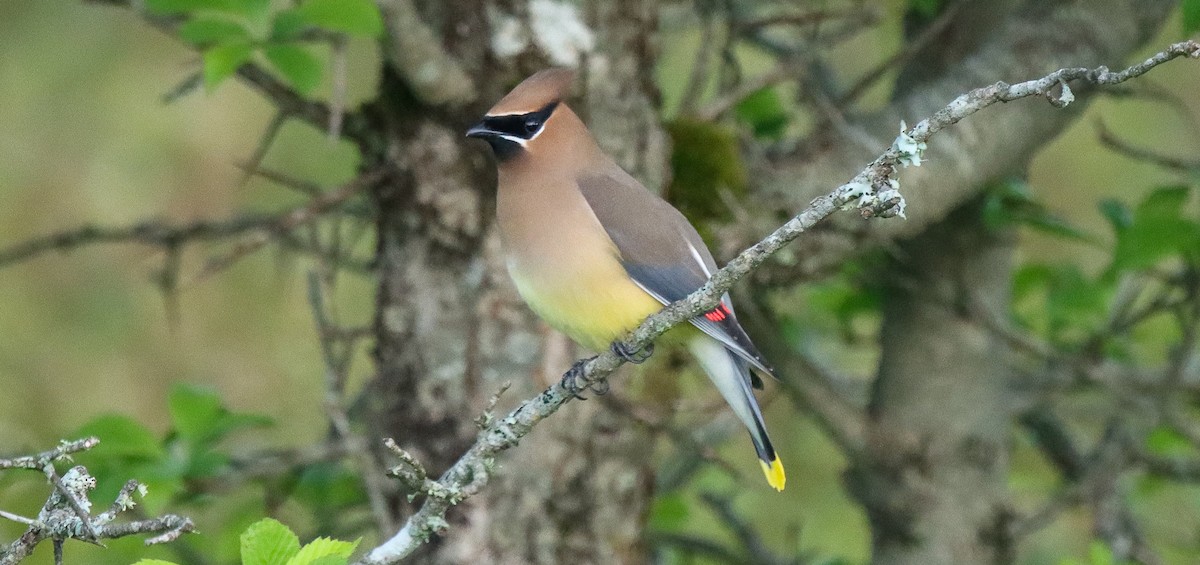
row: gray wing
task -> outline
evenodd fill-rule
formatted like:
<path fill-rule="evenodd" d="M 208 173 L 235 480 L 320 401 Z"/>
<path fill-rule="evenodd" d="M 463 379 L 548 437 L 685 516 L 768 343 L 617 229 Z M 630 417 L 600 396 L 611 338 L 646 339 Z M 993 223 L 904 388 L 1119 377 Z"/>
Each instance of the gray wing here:
<path fill-rule="evenodd" d="M 635 179 L 613 163 L 604 170 L 581 176 L 578 181 L 581 192 L 620 254 L 620 260 L 627 273 L 643 289 L 665 305 L 683 298 L 702 286 L 717 269 L 716 262 L 696 230 L 678 210 L 646 189 Z M 692 324 L 719 341 L 737 355 L 765 373 L 775 376 L 737 321 L 727 293 L 717 308 L 691 320 Z M 761 381 L 753 376 L 754 386 L 761 388 Z"/>

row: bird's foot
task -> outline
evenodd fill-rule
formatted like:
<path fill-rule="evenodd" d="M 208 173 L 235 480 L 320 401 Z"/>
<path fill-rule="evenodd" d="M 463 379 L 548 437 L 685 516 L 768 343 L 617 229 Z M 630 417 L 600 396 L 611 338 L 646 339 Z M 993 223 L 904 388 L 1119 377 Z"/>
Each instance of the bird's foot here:
<path fill-rule="evenodd" d="M 579 394 L 588 387 L 580 387 L 578 381 L 583 375 L 585 364 L 596 357 L 583 359 L 578 361 L 565 373 L 560 382 L 561 387 L 577 399 L 582 400 L 587 400 L 587 398 Z M 602 391 L 597 394 L 603 394 L 607 392 L 608 387 L 606 381 Z"/>
<path fill-rule="evenodd" d="M 611 349 L 614 354 L 628 362 L 635 364 L 639 364 L 650 358 L 654 351 L 654 345 L 650 344 L 640 350 L 632 350 L 622 341 L 612 342 Z"/>

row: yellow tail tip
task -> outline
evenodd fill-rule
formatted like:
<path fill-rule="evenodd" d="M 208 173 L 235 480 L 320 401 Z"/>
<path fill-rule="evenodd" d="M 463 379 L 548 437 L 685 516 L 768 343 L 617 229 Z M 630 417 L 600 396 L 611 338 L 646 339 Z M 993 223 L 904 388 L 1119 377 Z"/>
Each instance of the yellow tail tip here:
<path fill-rule="evenodd" d="M 777 455 L 771 464 L 760 460 L 760 464 L 766 477 L 768 484 L 776 490 L 781 492 L 785 489 L 786 478 L 784 468 Z"/>

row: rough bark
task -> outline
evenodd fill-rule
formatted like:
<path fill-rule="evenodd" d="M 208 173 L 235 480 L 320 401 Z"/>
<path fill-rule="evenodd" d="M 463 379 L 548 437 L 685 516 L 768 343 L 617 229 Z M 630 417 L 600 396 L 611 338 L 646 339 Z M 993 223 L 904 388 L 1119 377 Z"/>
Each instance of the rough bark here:
<path fill-rule="evenodd" d="M 527 73 L 546 64 L 533 49 L 499 65 L 480 47 L 490 35 L 489 16 L 480 4 L 459 1 L 453 9 L 440 2 L 418 2 L 416 8 L 431 28 L 442 30 L 444 45 L 467 69 L 493 69 L 475 74 L 481 98 L 469 108 L 440 107 L 414 113 L 417 96 L 394 73 L 385 78 L 381 101 L 373 110 L 388 129 L 372 159 L 389 163 L 397 172 L 373 194 L 379 213 L 376 376 L 368 398 L 374 437 L 394 437 L 435 475 L 445 470 L 475 438 L 473 419 L 505 380 L 514 383 L 508 399 L 527 397 L 561 374 L 577 356 L 563 338 L 544 328 L 520 302 L 508 282 L 493 226 L 495 173 L 486 149 L 462 138 L 462 129 L 486 109 L 486 105 Z M 504 468 L 484 496 L 473 498 L 450 515 L 455 536 L 427 546 L 420 560 L 431 563 L 602 563 L 642 561 L 641 532 L 650 495 L 649 438 L 598 403 L 578 403 L 565 410 L 558 422 L 526 440 L 521 456 L 496 463 Z M 656 25 L 656 8 L 652 1 L 588 2 L 582 13 L 595 34 L 597 49 L 586 57 L 579 106 L 592 120 L 598 140 L 625 166 L 650 186 L 661 184 L 665 147 L 657 122 L 656 95 L 650 75 L 654 54 L 646 39 Z M 527 8 L 518 3 L 511 12 L 521 18 Z"/>
<path fill-rule="evenodd" d="M 1008 440 L 1013 406 L 1005 345 L 993 334 L 970 319 L 971 304 L 981 304 L 994 311 L 1007 311 L 1013 243 L 1011 235 L 991 232 L 979 221 L 977 205 L 961 208 L 923 234 L 900 245 L 897 260 L 887 268 L 880 366 L 869 407 L 865 458 L 851 473 L 852 490 L 864 505 L 872 526 L 874 563 L 885 565 L 923 565 L 1010 562 L 1012 545 L 1007 536 L 1008 510 L 1005 484 L 1008 464 Z"/>

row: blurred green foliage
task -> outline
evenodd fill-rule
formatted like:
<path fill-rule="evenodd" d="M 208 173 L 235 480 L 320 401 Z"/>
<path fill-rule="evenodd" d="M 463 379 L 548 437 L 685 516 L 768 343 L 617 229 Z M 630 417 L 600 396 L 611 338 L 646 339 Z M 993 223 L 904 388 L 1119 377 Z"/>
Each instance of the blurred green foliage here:
<path fill-rule="evenodd" d="M 231 454 L 222 449 L 221 445 L 238 431 L 272 425 L 271 419 L 264 416 L 231 412 L 213 391 L 187 384 L 176 384 L 171 391 L 168 402 L 173 427 L 160 439 L 146 427 L 121 414 L 104 415 L 84 425 L 70 436 L 81 437 L 95 436 L 102 439 L 98 447 L 76 457 L 99 478 L 95 496 L 102 500 L 113 499 L 128 477 L 137 477 L 157 495 L 145 500 L 147 510 L 155 514 L 186 501 L 194 495 L 188 485 L 216 478 L 229 469 Z"/>
<path fill-rule="evenodd" d="M 1184 35 L 1190 35 L 1200 30 L 1200 0 L 1182 0 L 1182 26 Z"/>
<path fill-rule="evenodd" d="M 203 61 L 203 82 L 208 91 L 214 89 L 260 52 L 272 68 L 284 77 L 290 85 L 302 94 L 311 95 L 319 85 L 324 72 L 324 64 L 303 44 L 314 42 L 310 32 L 320 30 L 376 39 L 382 32 L 383 24 L 377 6 L 369 0 L 306 0 L 295 7 L 274 11 L 270 0 L 148 0 L 147 7 L 154 13 L 187 17 L 178 30 L 179 37 L 201 49 Z"/>
<path fill-rule="evenodd" d="M 182 297 L 182 320 L 170 330 L 147 272 L 158 270 L 158 257 L 142 249 L 105 249 L 53 257 L 0 273 L 0 330 L 9 340 L 0 352 L 0 387 L 17 393 L 0 396 L 0 443 L 7 449 L 85 433 L 100 435 L 102 446 L 79 457 L 102 481 L 95 498 L 104 501 L 129 477 L 149 483 L 146 512 L 167 508 L 197 517 L 202 536 L 147 550 L 135 539 L 115 541 L 109 550 L 71 546 L 68 555 L 90 563 L 128 563 L 140 556 L 202 554 L 223 562 L 296 558 L 299 538 L 279 522 L 257 520 L 266 514 L 282 517 L 298 531 L 332 536 L 366 530 L 365 497 L 357 474 L 340 462 L 294 466 L 274 478 L 222 485 L 239 456 L 263 447 L 306 445 L 321 441 L 320 368 L 307 307 L 289 256 L 258 257 Z M 273 109 L 227 77 L 255 57 L 306 95 L 317 97 L 326 72 L 319 32 L 343 32 L 365 40 L 383 29 L 369 0 L 311 0 L 280 11 L 267 1 L 147 0 L 151 10 L 184 16 L 179 35 L 202 51 L 201 70 L 210 94 L 163 106 L 155 103 L 194 58 L 191 51 L 152 31 L 128 14 L 68 3 L 0 3 L 0 124 L 0 223 L 5 243 L 84 222 L 121 223 L 164 213 L 176 219 L 223 215 L 235 209 L 275 207 L 295 201 L 258 180 L 238 189 L 236 163 L 248 155 Z M 1065 133 L 1038 156 L 1028 180 L 1002 183 L 990 193 L 984 217 L 992 226 L 1019 228 L 1023 261 L 1014 280 L 1014 321 L 1058 347 L 1082 347 L 1099 330 L 1122 280 L 1197 263 L 1194 185 L 1100 148 L 1084 124 Z M 840 484 L 845 462 L 811 422 L 780 401 L 767 408 L 782 447 L 800 456 L 787 464 L 798 480 L 785 494 L 744 492 L 744 481 L 707 467 L 687 489 L 664 492 L 652 508 L 651 527 L 660 532 L 691 533 L 727 543 L 734 538 L 697 499 L 698 492 L 736 493 L 736 506 L 773 546 L 815 556 L 814 563 L 861 563 L 869 557 L 867 520 Z M 783 141 L 807 120 L 780 88 L 757 90 L 735 107 L 731 125 L 675 119 L 667 126 L 673 141 L 671 199 L 700 224 L 730 219 L 729 198 L 744 198 L 748 181 L 739 143 Z M 869 346 L 879 323 L 880 290 L 871 283 L 869 258 L 825 282 L 769 298 L 791 341 L 856 374 L 869 374 L 877 360 Z M 1173 563 L 1195 562 L 1200 491 L 1160 482 L 1137 492 L 1135 509 L 1151 523 L 1147 533 Z M 353 171 L 357 158 L 348 146 L 327 143 L 323 133 L 295 124 L 285 127 L 266 163 L 321 183 L 336 183 Z M 1185 124 L 1170 112 L 1140 100 L 1106 100 L 1093 105 L 1081 125 L 1100 115 L 1122 133 L 1163 147 L 1190 146 Z M 1091 539 L 1085 517 L 1069 515 L 1022 548 L 1028 564 L 1113 564 L 1111 548 Z M 831 64 L 848 80 L 874 63 L 862 53 L 886 53 L 897 45 L 899 14 L 910 8 L 932 18 L 944 3 L 937 0 L 895 0 L 887 22 L 829 54 Z M 1017 433 L 1011 481 L 1018 501 L 1028 507 L 1054 492 L 1053 471 Z M 668 110 L 677 101 L 700 34 L 690 28 L 667 29 L 659 75 Z M 0 499 L 6 509 L 36 509 L 46 495 L 39 481 L 0 475 Z M 1131 344 L 1107 344 L 1103 352 L 1140 360 L 1174 334 L 1159 321 L 1147 320 Z M 368 41 L 352 44 L 351 73 L 361 97 L 373 89 L 376 56 Z M 339 287 L 345 316 L 368 317 L 372 281 L 351 280 Z M 1148 450 L 1165 455 L 1190 454 L 1190 445 L 1170 428 L 1156 428 L 1144 438 Z M 1169 92 L 1200 92 L 1196 75 L 1155 74 Z M 1183 0 L 1182 28 L 1200 29 L 1200 0 Z M 764 68 L 764 53 L 742 49 L 736 56 Z M 3 524 L 5 540 L 18 534 L 17 525 Z M 181 381 L 210 382 L 214 388 L 195 387 Z M 887 99 L 881 87 L 867 101 Z"/>
<path fill-rule="evenodd" d="M 726 126 L 687 118 L 678 118 L 667 124 L 666 129 L 672 139 L 671 168 L 671 181 L 666 190 L 666 197 L 697 226 L 702 235 L 707 235 L 706 227 L 710 222 L 729 219 L 728 198 L 722 196 L 722 190 L 734 199 L 744 196 L 747 182 L 745 168 L 742 161 L 735 133 Z"/>

